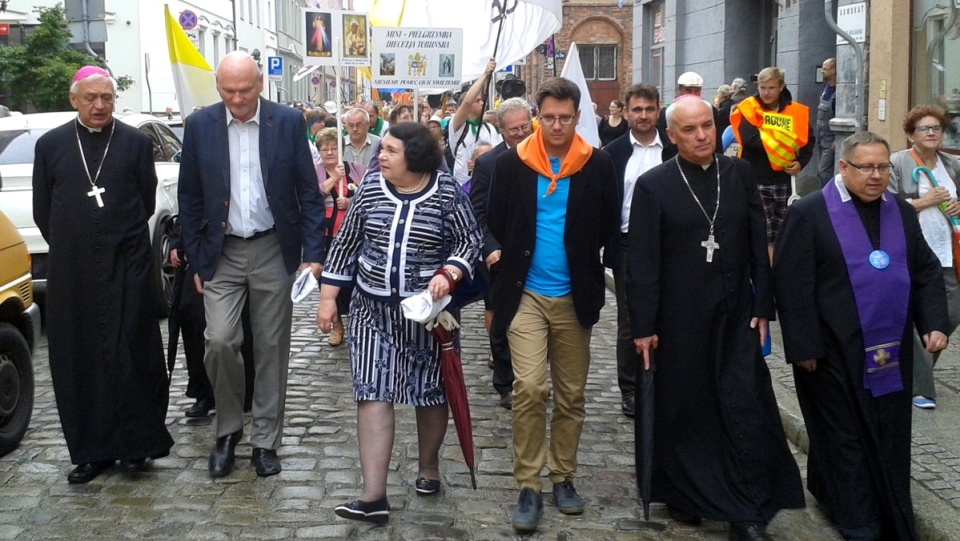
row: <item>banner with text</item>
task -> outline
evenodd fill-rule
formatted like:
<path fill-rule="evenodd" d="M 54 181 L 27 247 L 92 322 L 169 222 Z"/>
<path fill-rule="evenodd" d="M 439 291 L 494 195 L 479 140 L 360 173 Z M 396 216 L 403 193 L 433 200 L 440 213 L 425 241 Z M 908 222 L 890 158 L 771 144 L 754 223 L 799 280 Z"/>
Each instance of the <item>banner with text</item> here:
<path fill-rule="evenodd" d="M 449 28 L 421 28 L 373 27 L 373 64 L 372 83 L 375 88 L 396 88 L 455 87 L 460 85 L 463 61 L 462 56 L 463 29 Z"/>
<path fill-rule="evenodd" d="M 304 48 L 306 52 L 303 65 L 324 66 L 333 66 L 338 65 L 360 67 L 370 66 L 369 49 L 369 25 L 366 13 L 344 11 L 305 9 L 302 13 L 302 23 L 304 31 Z M 340 50 L 333 54 L 338 42 Z"/>

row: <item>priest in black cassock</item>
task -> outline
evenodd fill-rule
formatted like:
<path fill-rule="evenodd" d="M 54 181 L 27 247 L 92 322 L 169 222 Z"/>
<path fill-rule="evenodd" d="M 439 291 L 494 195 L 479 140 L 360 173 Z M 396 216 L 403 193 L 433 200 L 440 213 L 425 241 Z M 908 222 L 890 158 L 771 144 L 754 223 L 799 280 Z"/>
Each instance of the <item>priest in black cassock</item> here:
<path fill-rule="evenodd" d="M 917 328 L 927 352 L 938 352 L 947 346 L 948 315 L 940 262 L 925 243 L 914 207 L 885 192 L 891 175 L 888 142 L 873 133 L 861 132 L 843 141 L 839 165 L 840 177 L 795 204 L 788 212 L 774 250 L 774 280 L 786 359 L 794 368 L 796 389 L 810 442 L 808 461 L 808 488 L 826 510 L 844 539 L 883 540 L 917 540 L 910 490 L 913 354 L 913 326 Z"/>
<path fill-rule="evenodd" d="M 145 468 L 147 459 L 167 456 L 174 442 L 165 426 L 168 390 L 158 318 L 152 295 L 154 269 L 147 221 L 154 211 L 157 184 L 151 140 L 138 130 L 112 118 L 117 85 L 105 70 L 90 65 L 77 71 L 70 90 L 70 102 L 78 112 L 77 119 L 50 131 L 37 140 L 33 175 L 33 217 L 48 245 L 47 324 L 50 366 L 59 415 L 72 462 L 78 465 L 68 476 L 69 483 L 87 483 L 120 459 L 121 470 L 131 475 Z"/>
<path fill-rule="evenodd" d="M 636 349 L 646 365 L 655 349 L 652 501 L 666 503 L 673 519 L 697 525 L 701 518 L 731 523 L 729 537 L 735 540 L 767 540 L 766 525 L 780 509 L 804 507 L 804 497 L 798 469 L 787 445 L 761 346 L 769 319 L 774 313 L 762 207 L 749 163 L 715 153 L 715 127 L 711 108 L 698 98 L 680 98 L 667 109 L 667 134 L 680 154 L 639 177 L 633 197 L 628 240 L 627 297 Z"/>

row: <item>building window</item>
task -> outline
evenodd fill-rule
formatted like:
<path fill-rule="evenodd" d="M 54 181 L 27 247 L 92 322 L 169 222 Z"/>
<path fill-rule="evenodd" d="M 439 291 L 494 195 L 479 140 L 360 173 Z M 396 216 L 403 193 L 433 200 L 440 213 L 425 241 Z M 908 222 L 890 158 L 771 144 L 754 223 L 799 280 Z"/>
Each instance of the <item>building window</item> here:
<path fill-rule="evenodd" d="M 240 0 L 239 5 L 239 16 L 240 20 L 244 20 L 245 19 L 245 15 L 244 2 Z"/>
<path fill-rule="evenodd" d="M 960 13 L 960 8 L 942 3 L 913 2 L 913 12 L 911 106 L 929 104 L 938 105 L 944 109 L 950 122 L 943 137 L 942 147 L 952 149 L 960 149 L 960 72 L 950 67 L 960 63 L 960 36 L 947 25 L 953 22 Z"/>
<path fill-rule="evenodd" d="M 578 46 L 578 50 L 582 68 L 586 80 L 615 80 L 617 77 L 617 45 L 588 45 Z"/>
<path fill-rule="evenodd" d="M 220 36 L 220 32 L 213 32 L 213 39 L 214 65 L 219 65 L 220 57 L 220 42 L 219 40 Z"/>
<path fill-rule="evenodd" d="M 261 27 L 261 15 L 262 13 L 261 0 L 256 0 L 256 23 L 257 27 Z"/>
<path fill-rule="evenodd" d="M 198 28 L 197 30 L 198 42 L 197 44 L 199 52 L 204 57 L 206 53 L 205 48 L 205 42 L 206 30 Z"/>

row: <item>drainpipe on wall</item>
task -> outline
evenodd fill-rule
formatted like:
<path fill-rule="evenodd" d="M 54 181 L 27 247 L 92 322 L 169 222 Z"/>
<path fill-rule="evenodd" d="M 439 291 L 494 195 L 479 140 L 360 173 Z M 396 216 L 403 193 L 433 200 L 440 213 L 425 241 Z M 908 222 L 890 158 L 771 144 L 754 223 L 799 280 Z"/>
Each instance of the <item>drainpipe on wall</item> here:
<path fill-rule="evenodd" d="M 846 91 L 841 97 L 840 85 L 838 84 L 837 98 L 844 98 L 837 100 L 837 116 L 830 120 L 830 128 L 836 135 L 836 142 L 837 148 L 846 137 L 865 129 L 864 106 L 865 87 L 864 78 L 864 59 L 862 47 L 847 33 L 839 27 L 833 17 L 833 0 L 824 0 L 824 11 L 826 22 L 833 31 L 847 42 L 854 52 L 854 94 L 852 100 Z M 840 79 L 842 63 L 840 57 L 842 52 L 838 50 L 836 65 L 838 72 L 838 83 Z M 835 155 L 835 160 L 839 160 L 840 154 L 839 150 Z M 845 78 L 847 83 L 849 83 L 849 78 Z M 845 72 L 849 75 L 849 69 Z"/>

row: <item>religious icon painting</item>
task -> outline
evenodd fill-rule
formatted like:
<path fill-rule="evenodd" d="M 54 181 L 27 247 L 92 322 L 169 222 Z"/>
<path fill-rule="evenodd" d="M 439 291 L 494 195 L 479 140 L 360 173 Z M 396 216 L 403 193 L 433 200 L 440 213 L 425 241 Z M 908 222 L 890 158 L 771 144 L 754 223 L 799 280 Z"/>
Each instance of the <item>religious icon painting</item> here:
<path fill-rule="evenodd" d="M 307 46 L 307 56 L 326 58 L 332 57 L 331 33 L 331 14 L 327 12 L 304 12 L 305 32 L 308 37 Z"/>
<path fill-rule="evenodd" d="M 367 44 L 367 37 L 368 29 L 366 16 L 361 14 L 350 14 L 344 13 L 342 17 L 342 29 L 343 33 L 342 44 L 343 48 L 342 55 L 343 58 L 366 59 L 368 51 Z"/>
<path fill-rule="evenodd" d="M 380 53 L 380 71 L 379 75 L 384 76 L 395 76 L 395 53 Z"/>
<path fill-rule="evenodd" d="M 439 77 L 454 77 L 455 55 L 454 54 L 438 54 L 439 70 Z"/>

